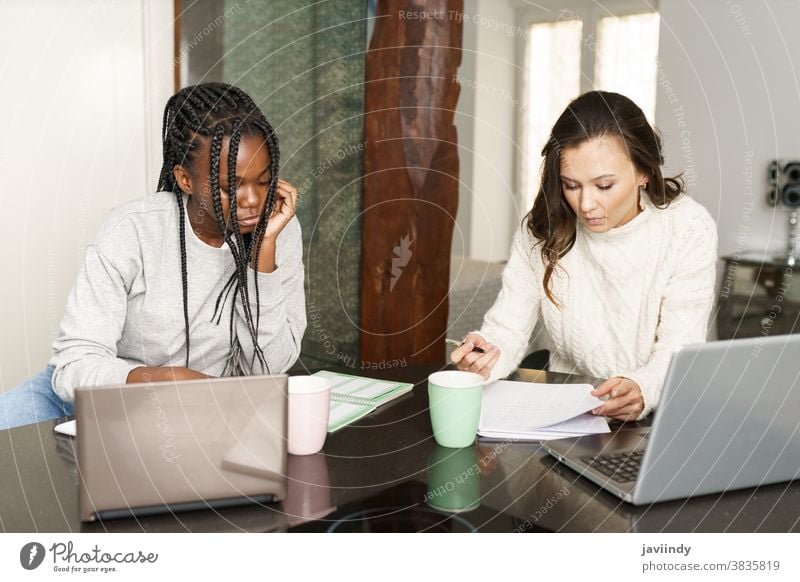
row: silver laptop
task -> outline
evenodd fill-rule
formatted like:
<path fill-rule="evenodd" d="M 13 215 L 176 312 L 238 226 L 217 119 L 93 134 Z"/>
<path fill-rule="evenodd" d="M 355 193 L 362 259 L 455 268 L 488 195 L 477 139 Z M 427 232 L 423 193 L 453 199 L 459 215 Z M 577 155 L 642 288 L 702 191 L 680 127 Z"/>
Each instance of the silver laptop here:
<path fill-rule="evenodd" d="M 551 455 L 625 501 L 639 505 L 800 479 L 800 335 L 783 335 L 706 343 L 678 348 L 673 354 L 653 424 L 647 428 L 622 428 L 612 433 L 549 441 L 542 444 Z"/>
<path fill-rule="evenodd" d="M 287 455 L 287 375 L 275 375 L 79 388 L 75 393 L 80 519 L 88 521 L 254 503 L 269 503 L 282 500 L 286 493 Z"/>

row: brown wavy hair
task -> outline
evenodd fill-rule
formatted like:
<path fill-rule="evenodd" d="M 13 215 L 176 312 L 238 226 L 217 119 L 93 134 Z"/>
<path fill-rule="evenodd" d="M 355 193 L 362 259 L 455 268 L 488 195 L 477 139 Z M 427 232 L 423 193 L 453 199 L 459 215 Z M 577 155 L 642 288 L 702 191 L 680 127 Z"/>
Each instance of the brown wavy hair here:
<path fill-rule="evenodd" d="M 576 215 L 563 195 L 561 180 L 561 159 L 564 151 L 581 145 L 594 138 L 614 136 L 619 137 L 636 169 L 648 177 L 646 192 L 655 206 L 665 208 L 685 190 L 682 175 L 664 178 L 660 169 L 664 162 L 661 137 L 656 129 L 649 124 L 643 112 L 632 100 L 618 93 L 593 90 L 582 95 L 571 102 L 557 120 L 542 151 L 541 184 L 532 208 L 523 220 L 534 239 L 541 241 L 541 253 L 545 268 L 543 283 L 545 294 L 557 306 L 561 307 L 550 289 L 551 279 L 560 259 L 572 249 L 576 238 Z"/>

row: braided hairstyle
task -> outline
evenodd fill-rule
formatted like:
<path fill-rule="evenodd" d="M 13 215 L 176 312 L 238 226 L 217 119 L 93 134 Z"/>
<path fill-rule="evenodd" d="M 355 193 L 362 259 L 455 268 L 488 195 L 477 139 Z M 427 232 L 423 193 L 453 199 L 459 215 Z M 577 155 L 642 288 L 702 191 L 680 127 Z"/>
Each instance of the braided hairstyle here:
<path fill-rule="evenodd" d="M 246 373 L 269 373 L 269 368 L 258 341 L 258 325 L 260 317 L 258 277 L 255 277 L 256 316 L 251 312 L 248 282 L 248 267 L 252 259 L 258 260 L 268 219 L 274 209 L 279 166 L 279 144 L 275 132 L 253 100 L 239 88 L 225 83 L 204 83 L 182 89 L 170 98 L 165 108 L 162 125 L 163 163 L 157 190 L 174 192 L 179 210 L 179 230 L 186 351 L 186 367 L 189 367 L 190 345 L 188 306 L 188 274 L 185 234 L 185 211 L 182 192 L 175 179 L 173 169 L 177 164 L 189 168 L 197 160 L 199 148 L 210 148 L 210 184 L 215 218 L 220 231 L 234 258 L 235 270 L 218 295 L 212 320 L 219 326 L 225 305 L 232 292 L 233 298 L 229 324 L 230 351 L 222 376 L 239 375 Z M 270 160 L 270 180 L 267 198 L 258 223 L 252 234 L 241 234 L 237 221 L 236 184 L 236 163 L 240 141 L 242 136 L 260 135 L 264 137 Z M 238 295 L 242 303 L 246 323 L 254 349 L 248 370 L 244 369 L 241 359 L 241 346 L 234 327 L 234 307 Z M 221 149 L 224 137 L 229 137 L 228 176 L 230 202 L 229 206 L 231 233 L 227 229 L 222 208 L 219 173 Z M 254 366 L 257 358 L 260 370 Z"/>

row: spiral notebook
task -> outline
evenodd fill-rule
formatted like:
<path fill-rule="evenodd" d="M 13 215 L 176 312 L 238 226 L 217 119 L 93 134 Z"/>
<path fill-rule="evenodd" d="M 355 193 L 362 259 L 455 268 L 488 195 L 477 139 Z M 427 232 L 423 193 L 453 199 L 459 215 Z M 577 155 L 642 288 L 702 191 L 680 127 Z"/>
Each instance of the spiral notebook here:
<path fill-rule="evenodd" d="M 353 423 L 369 414 L 379 407 L 413 390 L 413 384 L 382 380 L 325 371 L 321 371 L 313 374 L 327 378 L 331 381 L 331 399 L 328 432 L 335 432 L 348 425 Z"/>

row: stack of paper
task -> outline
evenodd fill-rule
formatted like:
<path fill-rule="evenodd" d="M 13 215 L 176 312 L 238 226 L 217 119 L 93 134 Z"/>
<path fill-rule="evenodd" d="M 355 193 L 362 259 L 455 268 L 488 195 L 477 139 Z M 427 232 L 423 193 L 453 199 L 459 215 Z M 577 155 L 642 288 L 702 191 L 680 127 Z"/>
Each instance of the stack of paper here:
<path fill-rule="evenodd" d="M 487 386 L 484 390 L 478 434 L 485 437 L 518 440 L 549 440 L 598 433 L 610 432 L 607 421 L 603 417 L 592 415 L 590 411 L 604 402 L 591 395 L 593 388 L 590 384 L 550 384 L 509 381 L 499 381 Z"/>

